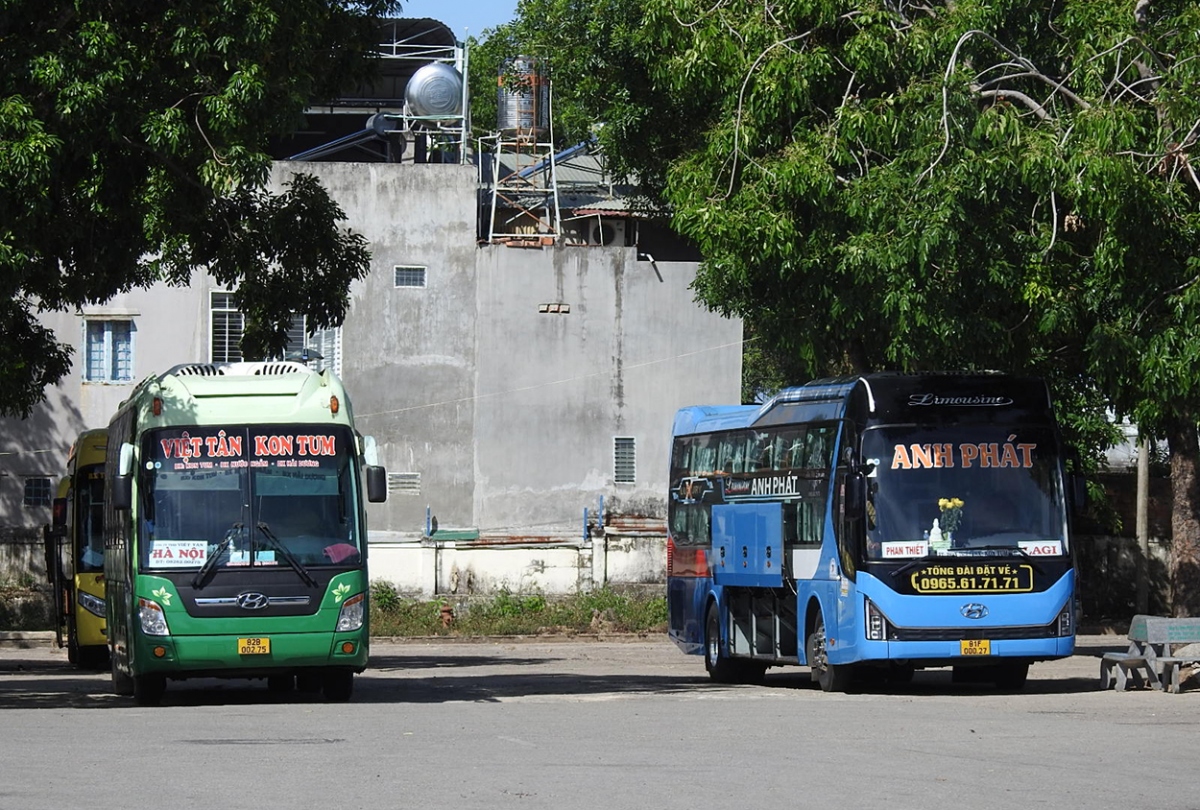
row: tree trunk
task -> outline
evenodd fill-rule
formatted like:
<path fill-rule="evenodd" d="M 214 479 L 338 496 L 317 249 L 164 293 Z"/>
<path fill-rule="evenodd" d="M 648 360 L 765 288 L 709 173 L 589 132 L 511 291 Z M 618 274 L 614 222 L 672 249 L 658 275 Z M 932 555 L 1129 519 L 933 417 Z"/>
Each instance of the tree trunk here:
<path fill-rule="evenodd" d="M 1170 559 L 1168 568 L 1169 576 L 1171 613 L 1177 617 L 1200 616 L 1200 517 L 1200 479 L 1197 472 L 1200 467 L 1200 443 L 1195 422 L 1180 420 L 1167 425 L 1167 436 L 1170 458 L 1172 501 L 1172 534 Z"/>

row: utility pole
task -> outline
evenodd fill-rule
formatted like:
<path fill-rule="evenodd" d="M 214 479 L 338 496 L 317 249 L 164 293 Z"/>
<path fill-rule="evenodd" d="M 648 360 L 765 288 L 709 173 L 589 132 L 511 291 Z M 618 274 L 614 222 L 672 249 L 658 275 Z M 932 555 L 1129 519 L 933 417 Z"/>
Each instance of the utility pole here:
<path fill-rule="evenodd" d="M 1149 555 L 1148 503 L 1149 489 L 1149 458 L 1150 448 L 1148 440 L 1144 436 L 1139 439 L 1136 491 L 1136 531 L 1140 552 L 1137 556 L 1136 579 L 1136 614 L 1149 614 L 1149 585 L 1148 581 Z"/>

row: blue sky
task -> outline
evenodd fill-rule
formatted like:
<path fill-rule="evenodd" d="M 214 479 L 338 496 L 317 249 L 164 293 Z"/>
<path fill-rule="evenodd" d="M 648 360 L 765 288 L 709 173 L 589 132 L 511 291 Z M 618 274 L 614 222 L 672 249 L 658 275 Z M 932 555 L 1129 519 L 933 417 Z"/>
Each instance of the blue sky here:
<path fill-rule="evenodd" d="M 460 40 L 464 40 L 469 36 L 478 36 L 487 28 L 492 28 L 509 21 L 515 16 L 517 0 L 401 0 L 402 9 L 399 15 L 405 17 L 428 17 L 444 22 Z"/>

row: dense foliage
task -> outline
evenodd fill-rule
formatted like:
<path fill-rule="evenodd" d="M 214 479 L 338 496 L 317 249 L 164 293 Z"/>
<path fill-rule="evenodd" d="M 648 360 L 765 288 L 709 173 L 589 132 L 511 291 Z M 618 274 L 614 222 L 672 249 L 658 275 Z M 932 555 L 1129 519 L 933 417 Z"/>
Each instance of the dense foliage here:
<path fill-rule="evenodd" d="M 747 319 L 755 385 L 870 369 L 992 368 L 1039 373 L 1052 380 L 1076 442 L 1097 454 L 1109 434 L 1108 415 L 1126 416 L 1171 446 L 1175 507 L 1172 571 L 1176 611 L 1200 614 L 1200 538 L 1196 427 L 1200 412 L 1200 179 L 1190 161 L 1200 134 L 1200 6 L 1186 2 L 1084 0 L 915 3 L 904 0 L 524 0 L 519 7 L 528 42 L 561 42 L 569 51 L 556 74 L 556 98 L 570 97 L 594 116 L 642 139 L 624 157 L 631 169 L 665 181 L 660 190 L 678 229 L 700 245 L 705 259 L 696 287 L 699 298 L 715 310 Z M 588 90 L 587 75 L 621 87 L 599 95 Z M 623 16 L 618 30 L 606 17 L 615 7 Z"/>
<path fill-rule="evenodd" d="M 270 164 L 266 149 L 269 137 L 295 130 L 304 106 L 370 74 L 376 19 L 396 9 L 394 0 L 181 0 L 169 3 L 56 0 L 6 0 L 0 8 L 0 338 L 7 349 L 0 363 L 0 412 L 25 414 L 70 367 L 71 349 L 36 321 L 38 311 L 78 308 L 157 281 L 185 285 L 196 268 L 206 267 L 219 282 L 235 290 L 249 323 L 244 349 L 251 355 L 282 348 L 292 311 L 306 315 L 314 328 L 342 321 L 349 282 L 366 272 L 369 258 L 362 238 L 341 228 L 342 212 L 312 178 L 296 174 L 282 195 L 264 191 Z"/>

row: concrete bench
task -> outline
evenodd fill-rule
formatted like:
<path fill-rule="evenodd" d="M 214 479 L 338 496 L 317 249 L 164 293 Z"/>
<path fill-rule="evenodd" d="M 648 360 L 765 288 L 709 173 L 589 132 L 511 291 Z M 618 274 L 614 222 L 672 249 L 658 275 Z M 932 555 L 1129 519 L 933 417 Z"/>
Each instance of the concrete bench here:
<path fill-rule="evenodd" d="M 1129 633 L 1130 646 L 1127 652 L 1110 652 L 1103 655 L 1101 661 L 1101 685 L 1103 689 L 1114 688 L 1123 692 L 1131 683 L 1138 688 L 1144 683 L 1155 689 L 1165 689 L 1173 693 L 1180 692 L 1183 670 L 1200 663 L 1200 618 L 1174 618 L 1138 615 L 1131 622 Z"/>
<path fill-rule="evenodd" d="M 1161 688 L 1157 674 L 1144 655 L 1127 652 L 1109 652 L 1104 654 L 1101 660 L 1101 688 L 1105 690 L 1115 687 L 1116 691 L 1126 691 L 1131 680 L 1134 687 L 1142 687 L 1143 681 L 1157 688 Z"/>

